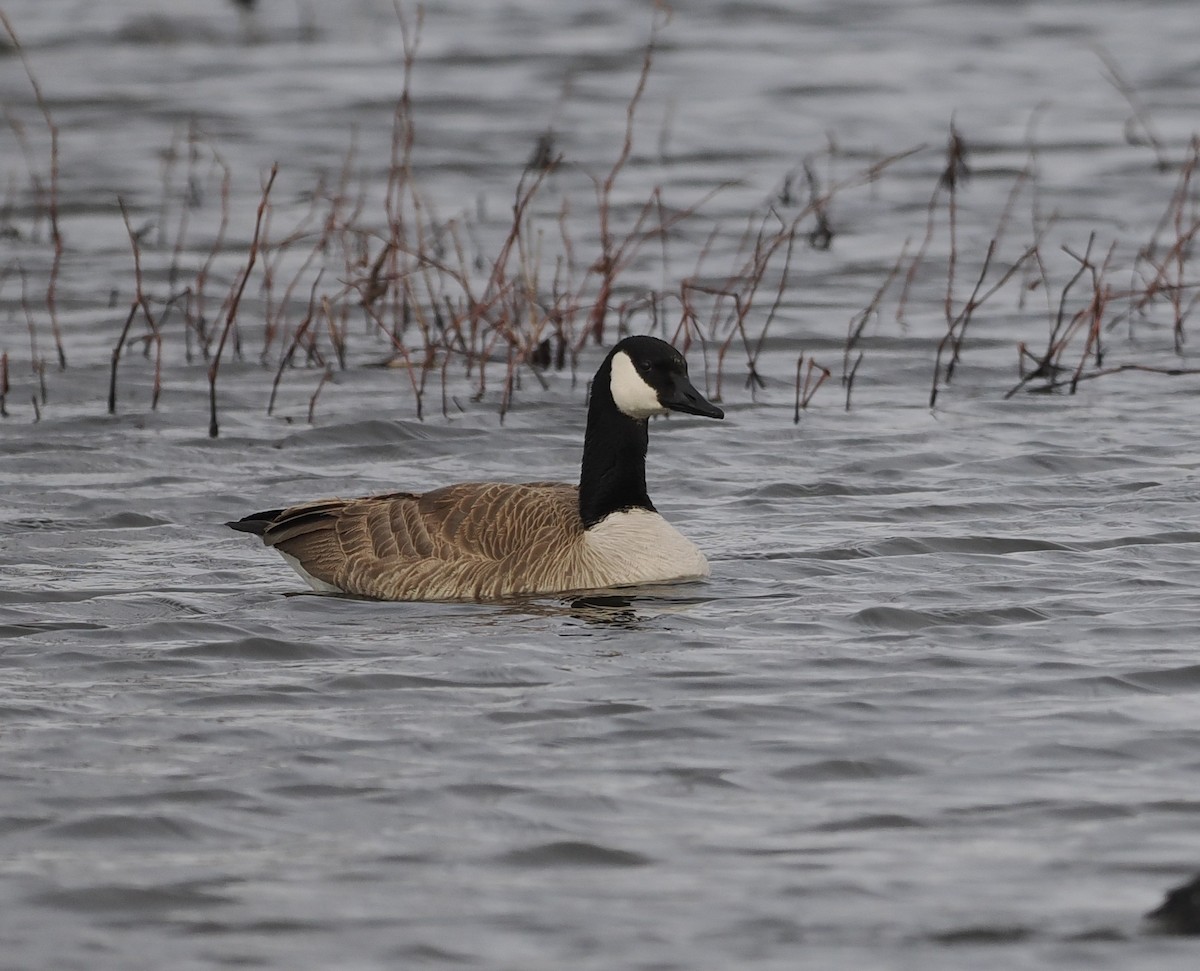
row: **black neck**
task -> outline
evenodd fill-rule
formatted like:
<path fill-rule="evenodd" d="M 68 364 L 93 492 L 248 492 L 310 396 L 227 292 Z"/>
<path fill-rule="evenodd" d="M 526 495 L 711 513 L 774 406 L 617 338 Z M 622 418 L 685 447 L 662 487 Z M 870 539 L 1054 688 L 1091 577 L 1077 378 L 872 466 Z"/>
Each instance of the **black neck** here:
<path fill-rule="evenodd" d="M 645 475 L 645 459 L 648 442 L 648 421 L 629 418 L 617 408 L 611 394 L 609 365 L 607 361 L 594 378 L 591 390 L 583 454 L 579 496 L 580 515 L 585 528 L 591 527 L 611 513 L 636 508 L 655 511 L 647 493 Z"/>

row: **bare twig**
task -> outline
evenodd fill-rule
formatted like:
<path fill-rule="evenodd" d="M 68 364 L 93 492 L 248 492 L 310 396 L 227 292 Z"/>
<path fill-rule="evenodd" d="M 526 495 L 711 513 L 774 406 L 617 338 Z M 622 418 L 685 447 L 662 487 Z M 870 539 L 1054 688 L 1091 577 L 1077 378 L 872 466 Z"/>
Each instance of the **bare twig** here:
<path fill-rule="evenodd" d="M 271 190 L 278 171 L 278 165 L 274 164 L 271 169 L 257 209 L 255 227 L 247 258 L 247 262 L 228 303 L 228 309 L 216 351 L 212 358 L 208 371 L 210 407 L 209 437 L 214 438 L 218 436 L 217 404 L 216 383 L 223 352 L 228 338 L 236 320 L 237 312 L 242 295 L 258 257 L 260 233 Z"/>
<path fill-rule="evenodd" d="M 585 332 L 597 345 L 602 342 L 605 320 L 617 267 L 617 256 L 615 242 L 610 226 L 611 198 L 616 179 L 628 161 L 632 152 L 634 122 L 637 109 L 645 89 L 659 32 L 669 16 L 668 8 L 662 3 L 657 3 L 649 41 L 645 48 L 642 65 L 633 93 L 626 107 L 626 126 L 621 150 L 605 178 L 596 185 L 601 254 L 592 267 L 599 277 L 599 284 Z"/>
<path fill-rule="evenodd" d="M 807 409 L 808 405 L 818 389 L 831 375 L 830 370 L 818 364 L 811 357 L 807 362 L 807 369 L 804 368 L 805 358 L 803 352 L 797 357 L 796 372 L 794 418 L 794 424 L 799 424 L 801 412 Z M 816 376 L 814 381 L 814 372 Z"/>
<path fill-rule="evenodd" d="M 59 220 L 58 191 L 59 171 L 58 128 L 53 119 L 43 92 L 14 29 L 4 12 L 0 8 L 0 21 L 20 59 L 34 94 L 36 102 L 45 122 L 50 139 L 48 187 L 46 197 L 46 212 L 50 230 L 53 255 L 46 291 L 46 307 L 56 348 L 60 370 L 66 368 L 67 362 L 57 315 L 57 286 L 63 255 L 63 243 Z"/>
<path fill-rule="evenodd" d="M 884 280 L 877 289 L 868 305 L 852 317 L 848 325 L 847 336 L 843 353 L 842 383 L 846 390 L 846 410 L 849 410 L 851 389 L 854 377 L 863 358 L 863 353 L 859 352 L 852 368 L 850 364 L 850 357 L 855 351 L 868 323 L 877 316 L 884 296 L 898 276 L 907 255 L 910 239 L 906 239 L 896 260 Z"/>
<path fill-rule="evenodd" d="M 123 199 L 118 196 L 118 203 L 133 253 L 135 277 L 135 293 L 128 316 L 112 352 L 108 406 L 108 414 L 116 414 L 116 387 L 119 358 L 134 318 L 139 309 L 150 331 L 152 340 L 156 348 L 155 367 L 151 406 L 155 410 L 161 391 L 162 353 L 162 335 L 158 324 L 155 319 L 144 291 L 140 251 L 140 238 L 131 225 L 128 212 Z"/>
<path fill-rule="evenodd" d="M 1125 78 L 1112 54 L 1102 47 L 1098 46 L 1094 50 L 1107 71 L 1107 77 L 1110 82 L 1128 103 L 1134 114 L 1126 128 L 1126 137 L 1130 144 L 1149 144 L 1153 150 L 1159 170 L 1164 172 L 1171 166 L 1163 144 L 1155 131 L 1148 113 L 1140 102 L 1133 88 Z M 1134 131 L 1135 127 L 1140 129 L 1145 141 L 1139 140 Z"/>

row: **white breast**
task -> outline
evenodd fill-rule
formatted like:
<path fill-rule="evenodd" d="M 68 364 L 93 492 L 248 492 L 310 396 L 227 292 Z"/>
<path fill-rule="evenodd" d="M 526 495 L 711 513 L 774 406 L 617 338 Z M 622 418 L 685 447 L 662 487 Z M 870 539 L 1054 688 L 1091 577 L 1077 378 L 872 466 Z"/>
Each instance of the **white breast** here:
<path fill-rule="evenodd" d="M 585 532 L 583 558 L 586 570 L 594 572 L 598 587 L 630 585 L 706 577 L 711 573 L 708 563 L 702 552 L 657 513 L 641 508 L 611 514 Z"/>

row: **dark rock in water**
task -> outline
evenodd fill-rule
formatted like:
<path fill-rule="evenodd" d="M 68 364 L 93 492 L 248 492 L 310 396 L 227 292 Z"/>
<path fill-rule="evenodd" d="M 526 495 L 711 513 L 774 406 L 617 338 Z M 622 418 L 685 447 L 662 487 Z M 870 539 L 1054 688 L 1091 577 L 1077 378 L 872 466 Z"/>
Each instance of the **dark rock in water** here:
<path fill-rule="evenodd" d="M 1157 908 L 1146 915 L 1147 919 L 1155 922 L 1162 931 L 1170 933 L 1192 935 L 1200 935 L 1200 874 L 1189 882 L 1168 891 L 1164 902 Z"/>

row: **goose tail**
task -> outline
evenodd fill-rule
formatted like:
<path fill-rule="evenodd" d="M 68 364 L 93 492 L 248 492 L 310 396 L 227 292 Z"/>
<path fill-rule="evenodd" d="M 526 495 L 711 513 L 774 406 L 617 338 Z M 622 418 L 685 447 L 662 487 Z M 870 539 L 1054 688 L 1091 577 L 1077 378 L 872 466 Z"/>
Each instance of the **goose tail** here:
<path fill-rule="evenodd" d="M 225 525 L 232 529 L 263 537 L 266 531 L 280 516 L 284 510 L 278 509 L 251 514 L 239 520 L 226 522 Z"/>

